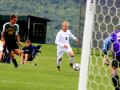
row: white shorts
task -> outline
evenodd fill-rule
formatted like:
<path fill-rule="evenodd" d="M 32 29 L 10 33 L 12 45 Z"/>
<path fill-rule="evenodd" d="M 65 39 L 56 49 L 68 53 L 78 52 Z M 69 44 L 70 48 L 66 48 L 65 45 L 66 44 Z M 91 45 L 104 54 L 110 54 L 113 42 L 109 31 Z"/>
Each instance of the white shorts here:
<path fill-rule="evenodd" d="M 61 48 L 57 47 L 57 58 L 59 59 L 63 57 L 64 52 L 68 53 L 67 54 L 72 51 L 72 48 L 70 47 L 66 48 L 68 49 L 64 48 Z"/>

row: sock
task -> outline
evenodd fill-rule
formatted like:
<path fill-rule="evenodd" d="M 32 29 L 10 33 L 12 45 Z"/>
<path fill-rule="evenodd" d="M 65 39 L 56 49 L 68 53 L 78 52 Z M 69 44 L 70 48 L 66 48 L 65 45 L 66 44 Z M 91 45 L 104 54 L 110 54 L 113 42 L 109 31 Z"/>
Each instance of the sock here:
<path fill-rule="evenodd" d="M 60 66 L 62 58 L 58 59 L 57 60 L 57 66 Z"/>
<path fill-rule="evenodd" d="M 6 62 L 6 63 L 10 63 L 12 60 L 13 59 L 9 57 L 11 56 L 7 55 Z"/>
<path fill-rule="evenodd" d="M 117 75 L 113 75 L 112 77 L 112 81 L 114 85 L 115 89 L 116 90 L 120 90 L 119 80 L 119 76 Z"/>
<path fill-rule="evenodd" d="M 16 59 L 12 59 L 12 61 L 15 67 L 19 67 L 18 66 Z"/>
<path fill-rule="evenodd" d="M 73 64 L 74 60 L 74 56 L 71 56 L 70 59 L 70 64 Z"/>

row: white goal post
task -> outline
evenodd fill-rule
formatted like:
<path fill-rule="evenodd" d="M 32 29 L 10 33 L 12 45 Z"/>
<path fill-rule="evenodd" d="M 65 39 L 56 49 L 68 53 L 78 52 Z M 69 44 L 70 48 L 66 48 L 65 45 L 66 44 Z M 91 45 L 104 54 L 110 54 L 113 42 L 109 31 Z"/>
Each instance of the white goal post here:
<path fill-rule="evenodd" d="M 111 66 L 106 66 L 103 60 L 104 60 L 104 55 L 102 49 L 103 41 L 115 30 L 120 30 L 120 0 L 87 0 L 86 10 L 85 21 L 84 31 L 83 40 L 82 50 L 81 61 L 81 66 L 79 75 L 79 79 L 78 90 L 114 90 L 115 87 L 114 86 L 112 80 L 112 75 L 110 70 L 111 68 Z M 112 63 L 113 58 L 112 53 L 111 55 L 112 50 L 111 48 L 108 52 L 108 58 Z M 118 73 L 118 76 L 120 76 L 120 73 Z"/>
<path fill-rule="evenodd" d="M 94 17 L 94 12 L 95 6 L 94 8 L 95 2 L 95 0 L 87 0 L 86 10 L 85 21 L 84 31 L 83 40 L 82 51 L 81 60 L 81 64 L 79 78 L 78 90 L 87 90 L 87 85 L 88 71 L 88 65 L 90 57 L 90 45 L 92 34 L 93 23 Z"/>

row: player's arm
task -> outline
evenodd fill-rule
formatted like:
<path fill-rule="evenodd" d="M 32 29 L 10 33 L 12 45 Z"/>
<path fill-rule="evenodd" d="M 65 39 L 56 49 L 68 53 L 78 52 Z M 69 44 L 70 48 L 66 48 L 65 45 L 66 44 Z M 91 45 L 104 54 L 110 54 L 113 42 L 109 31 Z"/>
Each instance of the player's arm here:
<path fill-rule="evenodd" d="M 72 39 L 76 41 L 76 43 L 79 43 L 79 40 L 72 34 L 70 30 L 69 31 L 69 35 Z"/>
<path fill-rule="evenodd" d="M 61 39 L 60 33 L 58 33 L 55 40 L 55 44 L 57 44 L 59 46 L 64 47 L 64 44 L 60 42 L 60 37 Z"/>
<path fill-rule="evenodd" d="M 112 37 L 110 36 L 103 41 L 103 45 L 102 50 L 104 54 L 104 60 L 105 64 L 109 65 L 109 60 L 107 55 L 108 51 L 109 50 L 111 45 L 113 41 Z"/>
<path fill-rule="evenodd" d="M 20 43 L 20 39 L 19 35 L 16 35 L 16 37 L 18 44 Z"/>
<path fill-rule="evenodd" d="M 107 55 L 107 53 L 113 41 L 112 37 L 110 36 L 103 41 L 103 45 L 102 50 L 105 55 Z"/>
<path fill-rule="evenodd" d="M 21 41 L 20 43 L 19 31 L 19 26 L 17 25 L 16 37 L 17 41 L 20 46 L 22 46 Z"/>
<path fill-rule="evenodd" d="M 4 42 L 5 42 L 4 35 L 5 29 L 5 25 L 4 23 L 3 28 L 1 33 L 1 37 Z"/>

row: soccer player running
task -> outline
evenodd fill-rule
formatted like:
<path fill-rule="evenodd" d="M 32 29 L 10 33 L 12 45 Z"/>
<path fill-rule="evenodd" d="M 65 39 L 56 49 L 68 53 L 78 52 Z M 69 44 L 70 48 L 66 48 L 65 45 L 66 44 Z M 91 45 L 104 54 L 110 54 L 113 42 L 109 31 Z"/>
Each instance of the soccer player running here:
<path fill-rule="evenodd" d="M 61 62 L 64 52 L 66 52 L 70 57 L 70 67 L 73 67 L 74 55 L 74 54 L 70 45 L 69 41 L 69 37 L 70 37 L 77 42 L 78 42 L 78 39 L 73 35 L 69 29 L 69 22 L 65 21 L 62 23 L 62 29 L 58 32 L 56 37 L 55 42 L 57 45 L 57 69 L 60 70 L 61 70 L 60 67 Z"/>
<path fill-rule="evenodd" d="M 8 22 L 3 25 L 3 29 L 1 33 L 1 35 L 5 42 L 7 48 L 10 54 L 10 58 L 12 61 L 15 67 L 19 67 L 18 66 L 17 62 L 14 56 L 14 54 L 20 55 L 22 51 L 20 50 L 18 44 L 21 45 L 22 45 L 20 41 L 19 34 L 19 26 L 20 25 L 16 24 L 17 20 L 17 16 L 15 15 L 11 15 L 10 18 L 10 22 Z"/>
<path fill-rule="evenodd" d="M 112 45 L 113 49 L 112 47 L 113 51 L 112 49 L 113 53 L 113 59 L 111 65 L 111 69 L 112 79 L 113 85 L 114 83 L 115 90 L 120 90 L 119 77 L 117 73 L 117 70 L 120 66 L 120 30 L 117 30 L 115 31 L 108 37 L 104 40 L 103 45 L 104 59 L 106 63 L 107 61 L 107 64 L 109 64 L 108 53 L 107 51 L 110 49 L 111 43 Z"/>

